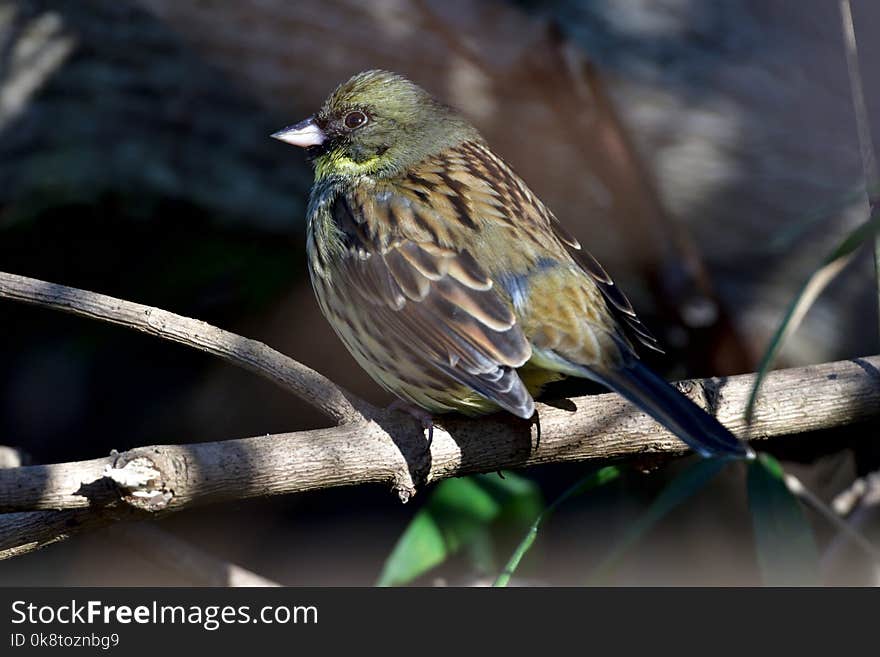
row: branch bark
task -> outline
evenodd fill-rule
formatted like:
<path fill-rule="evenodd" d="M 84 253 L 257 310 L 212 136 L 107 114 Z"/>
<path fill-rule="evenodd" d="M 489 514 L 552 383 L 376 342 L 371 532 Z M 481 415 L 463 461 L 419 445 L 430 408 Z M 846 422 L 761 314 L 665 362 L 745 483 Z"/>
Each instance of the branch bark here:
<path fill-rule="evenodd" d="M 212 354 L 264 377 L 294 394 L 319 410 L 338 424 L 360 420 L 377 412 L 374 408 L 315 371 L 258 341 L 246 338 L 213 326 L 205 322 L 185 317 L 157 308 L 119 299 L 105 295 L 0 271 L 0 298 L 10 299 L 120 325 Z"/>
<path fill-rule="evenodd" d="M 389 484 L 405 502 L 422 485 L 455 476 L 549 463 L 634 458 L 663 458 L 685 453 L 688 449 L 671 434 L 614 393 L 570 399 L 561 408 L 540 404 L 541 441 L 529 423 L 502 414 L 481 419 L 444 418 L 428 451 L 420 425 L 405 415 L 392 413 L 338 427 L 210 443 L 150 446 L 90 461 L 23 467 L 0 471 L 0 511 L 8 513 L 0 516 L 0 557 L 23 553 L 79 531 L 122 519 L 158 516 L 201 504 L 369 483 Z M 799 434 L 880 418 L 880 355 L 866 358 L 772 372 L 768 377 L 751 426 L 747 426 L 741 415 L 755 375 L 681 382 L 682 391 L 716 416 L 734 432 L 754 440 Z"/>

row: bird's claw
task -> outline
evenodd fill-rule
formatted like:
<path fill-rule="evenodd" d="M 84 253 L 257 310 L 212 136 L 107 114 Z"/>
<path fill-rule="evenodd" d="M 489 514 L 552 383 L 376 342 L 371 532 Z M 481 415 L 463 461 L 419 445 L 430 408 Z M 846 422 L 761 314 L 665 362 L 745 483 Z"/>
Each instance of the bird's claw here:
<path fill-rule="evenodd" d="M 426 433 L 428 450 L 431 447 L 434 435 L 434 425 L 432 415 L 425 410 L 402 400 L 394 400 L 386 409 L 390 411 L 397 411 L 406 413 L 420 422 L 423 429 Z"/>
<path fill-rule="evenodd" d="M 535 449 L 537 450 L 540 445 L 541 437 L 541 426 L 539 413 L 536 408 L 530 422 L 535 426 L 536 430 L 536 434 Z"/>

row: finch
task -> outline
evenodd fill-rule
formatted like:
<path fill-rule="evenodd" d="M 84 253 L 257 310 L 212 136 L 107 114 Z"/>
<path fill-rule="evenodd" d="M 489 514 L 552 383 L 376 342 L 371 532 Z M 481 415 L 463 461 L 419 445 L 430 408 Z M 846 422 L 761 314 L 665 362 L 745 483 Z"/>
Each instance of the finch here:
<path fill-rule="evenodd" d="M 565 232 L 553 214 L 461 115 L 407 79 L 389 72 L 371 69 L 341 84 L 314 115 L 271 136 L 307 150 L 315 175 L 307 211 L 307 258 L 312 284 L 322 312 L 353 357 L 381 385 L 423 416 L 455 412 L 473 416 L 504 410 L 527 420 L 535 414 L 534 398 L 548 382 L 569 376 L 585 378 L 606 386 L 645 411 L 701 455 L 748 459 L 754 452 L 718 422 L 641 362 L 633 344 L 656 350 L 658 345 L 604 269 Z"/>

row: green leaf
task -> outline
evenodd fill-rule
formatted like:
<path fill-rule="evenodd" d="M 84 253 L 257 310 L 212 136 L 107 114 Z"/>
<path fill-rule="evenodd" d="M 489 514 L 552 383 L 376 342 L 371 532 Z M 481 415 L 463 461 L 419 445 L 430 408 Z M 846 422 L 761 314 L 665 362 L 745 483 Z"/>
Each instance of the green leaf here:
<path fill-rule="evenodd" d="M 880 231 L 880 212 L 875 205 L 869 218 L 847 235 L 825 259 L 820 267 L 810 275 L 790 304 L 779 326 L 772 337 L 758 368 L 745 413 L 746 421 L 750 423 L 753 417 L 754 408 L 760 388 L 778 352 L 786 338 L 796 329 L 811 306 L 822 291 L 850 261 L 858 248 Z"/>
<path fill-rule="evenodd" d="M 388 557 L 377 582 L 377 586 L 390 586 L 406 584 L 442 563 L 452 555 L 466 548 L 479 567 L 488 567 L 491 556 L 492 532 L 500 527 L 525 527 L 543 506 L 539 488 L 527 479 L 505 471 L 503 479 L 496 474 L 445 480 L 436 487 L 424 507 L 417 512 Z"/>
<path fill-rule="evenodd" d="M 494 587 L 506 587 L 525 554 L 530 549 L 537 537 L 539 527 L 547 520 L 560 505 L 572 497 L 583 493 L 589 490 L 603 485 L 618 478 L 622 472 L 615 466 L 609 466 L 590 473 L 581 479 L 541 512 L 530 526 L 527 532 L 516 548 L 502 571 L 493 583 Z"/>
<path fill-rule="evenodd" d="M 797 498 L 791 493 L 784 479 L 785 475 L 780 464 L 772 456 L 761 454 L 748 465 L 748 496 L 754 531 L 758 563 L 764 584 L 770 586 L 814 586 L 819 584 L 819 558 L 812 529 Z"/>
<path fill-rule="evenodd" d="M 635 522 L 630 525 L 607 556 L 593 572 L 589 579 L 589 583 L 599 583 L 609 575 L 628 551 L 634 545 L 660 520 L 672 510 L 685 501 L 711 481 L 730 460 L 719 458 L 701 458 L 680 473 L 662 490 L 660 494 Z"/>

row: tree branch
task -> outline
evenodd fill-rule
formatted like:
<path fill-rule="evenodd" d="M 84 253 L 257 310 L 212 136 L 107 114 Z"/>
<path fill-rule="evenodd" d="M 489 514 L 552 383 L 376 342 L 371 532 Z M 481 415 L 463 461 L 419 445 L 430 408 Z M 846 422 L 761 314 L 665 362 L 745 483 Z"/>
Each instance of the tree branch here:
<path fill-rule="evenodd" d="M 106 529 L 105 534 L 109 539 L 125 543 L 127 549 L 134 551 L 163 567 L 173 569 L 186 578 L 201 586 L 238 586 L 261 587 L 281 585 L 236 564 L 218 559 L 170 533 L 161 529 L 151 522 L 121 523 Z M 0 469 L 19 467 L 30 460 L 29 456 L 16 449 L 0 445 Z M 10 556 L 40 547 L 40 540 L 32 540 L 21 546 L 15 546 L 6 553 Z M 52 514 L 10 514 L 31 522 L 46 519 Z M 0 516 L 1 523 L 11 516 Z M 54 536 L 54 540 L 60 540 L 63 536 Z M 48 535 L 49 541 L 54 542 L 52 536 Z"/>
<path fill-rule="evenodd" d="M 528 423 L 503 414 L 475 420 L 454 417 L 442 418 L 429 452 L 419 425 L 407 416 L 392 413 L 338 427 L 210 443 L 143 447 L 91 461 L 23 467 L 0 471 L 0 510 L 9 514 L 0 516 L 0 557 L 21 554 L 77 532 L 122 519 L 153 517 L 201 504 L 370 483 L 390 485 L 405 502 L 414 494 L 417 486 L 454 476 L 548 463 L 618 459 L 627 457 L 662 458 L 685 453 L 687 448 L 663 428 L 613 393 L 567 400 L 561 408 L 540 404 L 541 441 Z M 880 418 L 880 356 L 779 371 L 769 374 L 750 428 L 741 415 L 755 375 L 679 383 L 684 393 L 714 414 L 733 431 L 757 440 L 831 428 Z"/>
<path fill-rule="evenodd" d="M 377 412 L 372 406 L 341 388 L 322 375 L 260 342 L 220 329 L 202 321 L 184 317 L 161 309 L 131 302 L 100 294 L 4 272 L 0 272 L 0 298 L 15 300 L 116 324 L 209 353 L 264 377 L 294 394 L 319 410 L 338 424 L 360 420 Z"/>

